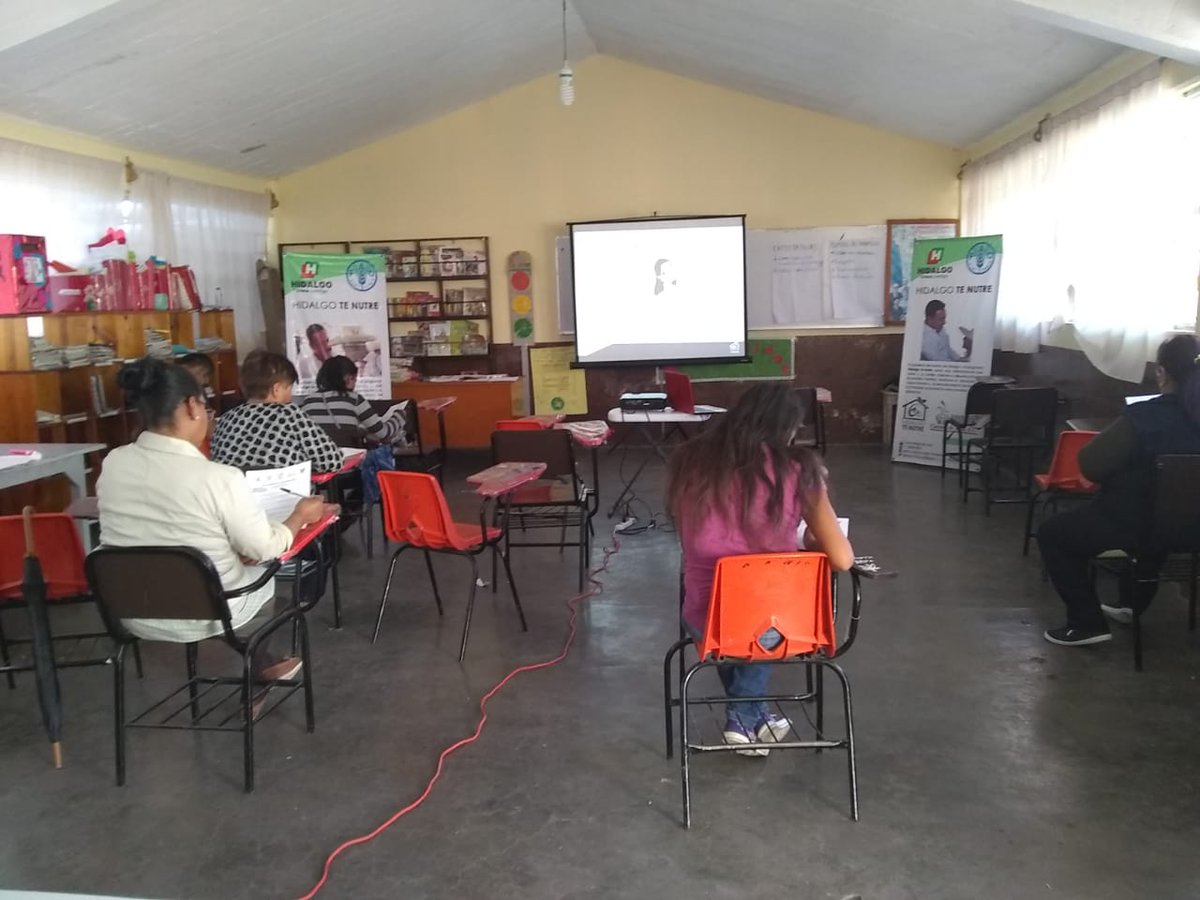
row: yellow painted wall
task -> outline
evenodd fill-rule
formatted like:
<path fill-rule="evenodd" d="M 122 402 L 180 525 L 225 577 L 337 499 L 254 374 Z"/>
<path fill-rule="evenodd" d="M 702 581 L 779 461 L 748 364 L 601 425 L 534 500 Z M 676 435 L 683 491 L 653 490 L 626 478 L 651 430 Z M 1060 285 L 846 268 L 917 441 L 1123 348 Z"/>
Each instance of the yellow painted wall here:
<path fill-rule="evenodd" d="M 0 137 L 101 159 L 122 162 L 127 155 L 140 168 L 160 171 L 183 178 L 248 191 L 267 190 L 268 183 L 263 180 L 172 158 L 155 155 L 97 140 L 69 131 L 47 127 L 15 117 L 0 115 Z"/>
<path fill-rule="evenodd" d="M 886 218 L 955 216 L 958 208 L 957 150 L 719 88 L 606 57 L 592 57 L 576 67 L 577 101 L 570 109 L 559 105 L 554 74 L 281 179 L 275 187 L 281 203 L 274 227 L 279 242 L 309 242 L 482 234 L 491 238 L 497 342 L 510 340 L 503 263 L 510 251 L 527 250 L 533 255 L 537 340 L 557 340 L 553 240 L 570 220 L 658 214 L 746 212 L 750 228 L 882 223 Z"/>

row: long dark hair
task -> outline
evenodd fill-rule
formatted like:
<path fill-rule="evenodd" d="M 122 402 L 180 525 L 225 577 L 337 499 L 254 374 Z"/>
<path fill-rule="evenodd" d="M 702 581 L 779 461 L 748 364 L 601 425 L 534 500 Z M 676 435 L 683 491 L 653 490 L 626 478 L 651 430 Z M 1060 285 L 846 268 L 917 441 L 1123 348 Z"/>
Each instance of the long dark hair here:
<path fill-rule="evenodd" d="M 677 523 L 684 527 L 716 509 L 734 515 L 744 532 L 750 528 L 750 511 L 758 491 L 765 491 L 767 520 L 776 520 L 783 512 L 788 471 L 798 465 L 797 499 L 802 502 L 812 496 L 825 482 L 826 472 L 817 455 L 809 449 L 791 445 L 804 420 L 804 409 L 797 395 L 786 383 L 756 384 L 702 433 L 676 449 L 668 462 L 667 504 Z M 740 503 L 735 509 L 730 502 L 740 497 Z"/>
<path fill-rule="evenodd" d="M 187 368 L 177 365 L 171 365 L 157 359 L 147 357 L 133 361 L 123 366 L 117 375 L 117 383 L 124 393 L 128 404 L 135 405 L 141 415 L 145 428 L 158 428 L 172 424 L 177 408 L 191 396 L 203 403 L 203 392 L 195 378 Z"/>
<path fill-rule="evenodd" d="M 1173 382 L 1176 394 L 1192 422 L 1200 427 L 1200 342 L 1195 335 L 1179 334 L 1163 342 L 1158 349 L 1157 362 Z"/>
<path fill-rule="evenodd" d="M 344 356 L 333 356 L 326 360 L 321 366 L 316 377 L 316 385 L 319 391 L 326 392 L 349 393 L 346 383 L 349 378 L 357 375 L 357 366 L 348 358 Z"/>

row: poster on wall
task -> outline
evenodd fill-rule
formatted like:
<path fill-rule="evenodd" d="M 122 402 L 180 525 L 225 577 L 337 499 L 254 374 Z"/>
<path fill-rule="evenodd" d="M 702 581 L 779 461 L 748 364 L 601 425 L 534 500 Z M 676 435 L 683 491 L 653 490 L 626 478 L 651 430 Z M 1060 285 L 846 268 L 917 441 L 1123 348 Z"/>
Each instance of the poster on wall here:
<path fill-rule="evenodd" d="M 887 275 L 884 297 L 884 325 L 900 325 L 906 322 L 909 300 L 909 279 L 911 272 L 909 265 L 913 257 L 913 246 L 916 240 L 956 237 L 959 232 L 959 221 L 955 219 L 922 219 L 900 220 L 887 220 L 886 259 L 885 267 Z"/>
<path fill-rule="evenodd" d="M 967 392 L 978 380 L 991 374 L 996 306 L 1002 256 L 1002 237 L 988 236 L 914 241 L 908 294 L 911 312 L 905 330 L 896 424 L 893 441 L 892 461 L 940 466 L 945 423 L 948 418 L 964 414 Z M 967 437 L 979 436 L 983 423 L 977 421 L 964 432 Z"/>
<path fill-rule="evenodd" d="M 354 362 L 358 372 L 356 391 L 368 399 L 391 399 L 385 257 L 373 254 L 351 254 L 284 253 L 283 261 L 285 336 L 288 357 L 296 367 L 300 378 L 295 390 L 298 395 L 315 391 L 315 380 L 322 363 L 334 356 L 345 356 Z"/>
<path fill-rule="evenodd" d="M 538 415 L 573 415 L 586 414 L 588 410 L 585 371 L 571 367 L 576 358 L 573 345 L 530 348 L 530 366 L 533 395 L 533 414 Z"/>

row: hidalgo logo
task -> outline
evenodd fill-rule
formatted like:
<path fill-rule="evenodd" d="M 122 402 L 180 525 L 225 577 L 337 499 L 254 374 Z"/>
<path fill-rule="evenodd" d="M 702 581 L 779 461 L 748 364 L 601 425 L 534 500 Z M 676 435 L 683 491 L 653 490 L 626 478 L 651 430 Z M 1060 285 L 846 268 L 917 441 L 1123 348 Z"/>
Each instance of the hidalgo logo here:
<path fill-rule="evenodd" d="M 939 265 L 943 256 L 944 248 L 931 248 L 927 254 L 927 265 Z"/>
<path fill-rule="evenodd" d="M 316 277 L 318 269 L 316 262 L 306 261 L 300 265 L 300 277 L 304 279 L 312 279 Z"/>

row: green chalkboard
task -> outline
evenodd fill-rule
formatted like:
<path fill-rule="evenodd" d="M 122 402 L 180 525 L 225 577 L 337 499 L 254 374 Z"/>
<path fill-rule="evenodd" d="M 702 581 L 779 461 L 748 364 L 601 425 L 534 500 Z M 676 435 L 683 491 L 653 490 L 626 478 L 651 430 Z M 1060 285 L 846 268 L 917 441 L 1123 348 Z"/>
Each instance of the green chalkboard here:
<path fill-rule="evenodd" d="M 773 339 L 751 339 L 747 341 L 748 362 L 722 363 L 677 366 L 678 370 L 689 376 L 693 382 L 739 380 L 791 380 L 794 372 L 793 343 L 791 338 Z"/>

